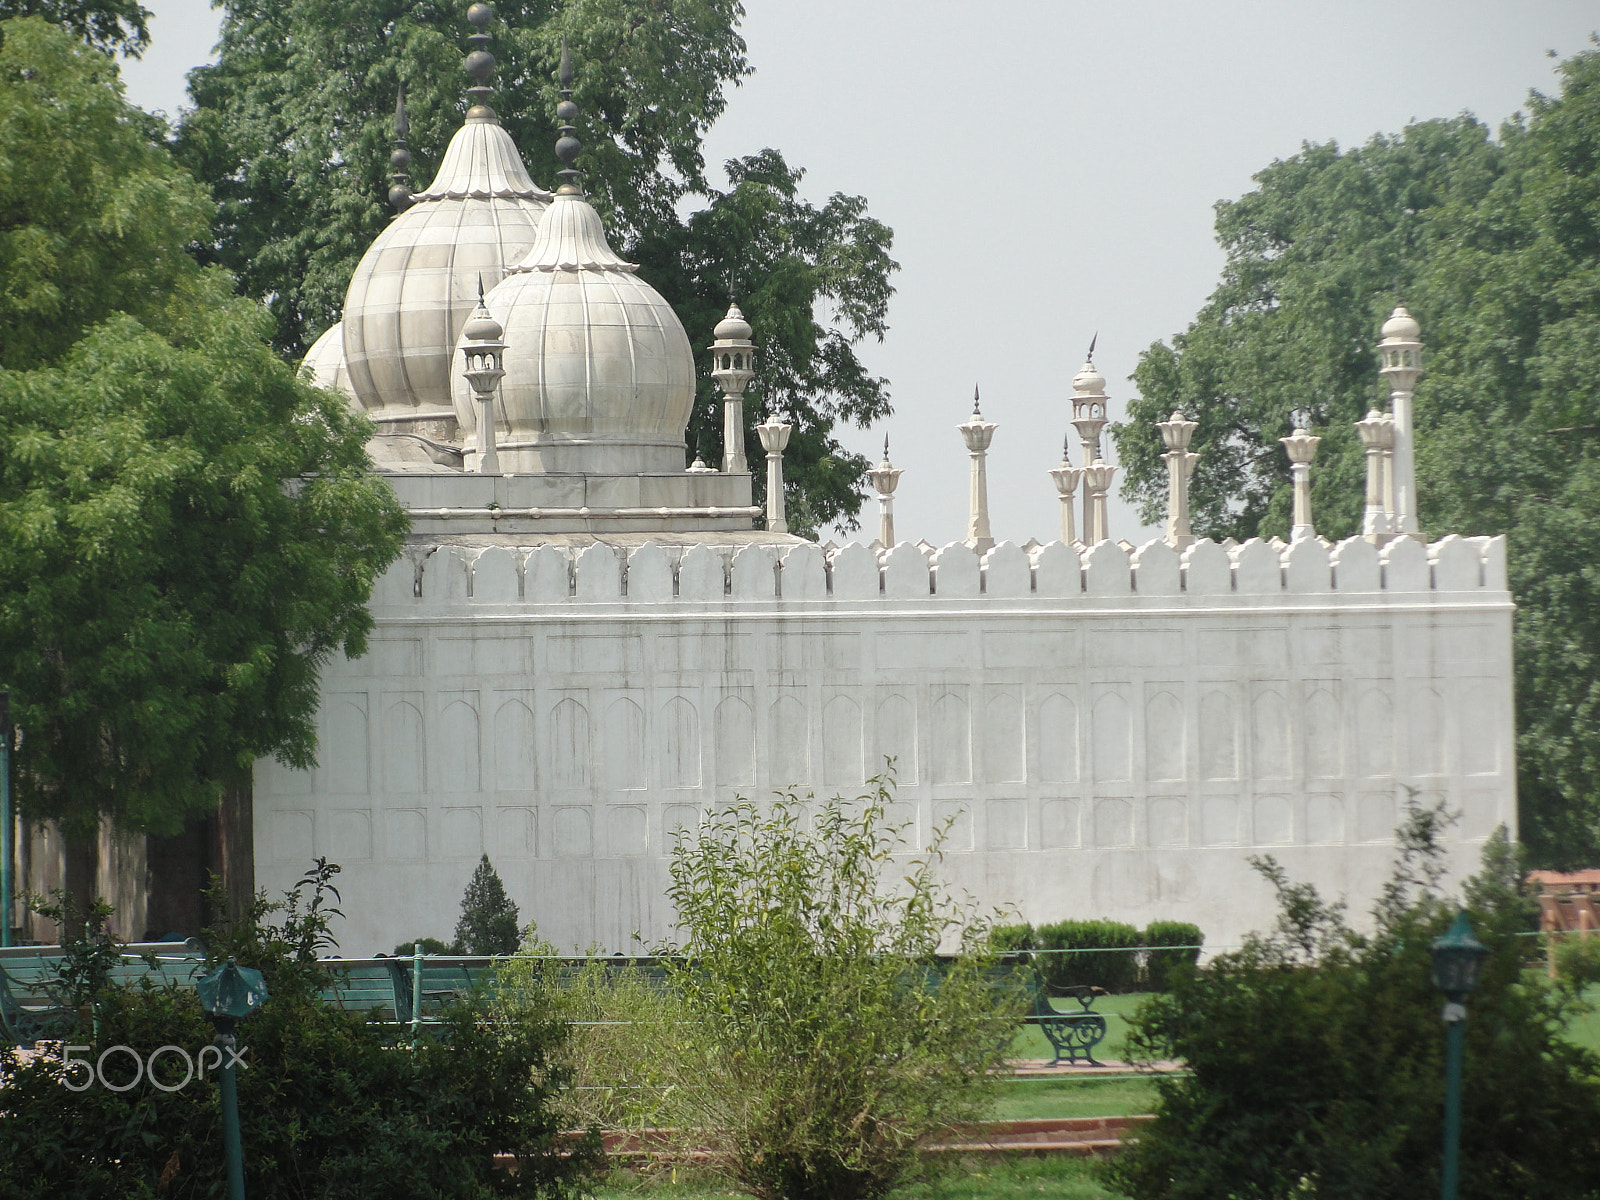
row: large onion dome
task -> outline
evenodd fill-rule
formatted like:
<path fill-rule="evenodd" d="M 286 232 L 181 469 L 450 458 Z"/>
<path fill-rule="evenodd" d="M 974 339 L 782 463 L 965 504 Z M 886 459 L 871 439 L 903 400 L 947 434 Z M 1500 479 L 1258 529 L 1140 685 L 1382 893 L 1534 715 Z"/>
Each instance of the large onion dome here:
<path fill-rule="evenodd" d="M 498 282 L 508 267 L 526 256 L 550 196 L 532 182 L 511 138 L 489 109 L 476 105 L 450 143 L 435 179 L 376 239 L 357 266 L 346 297 L 343 320 L 345 355 L 352 391 L 377 424 L 379 433 L 410 433 L 441 442 L 454 442 L 457 433 L 450 399 L 453 351 L 463 325 L 474 308 L 480 276 L 486 287 Z"/>
<path fill-rule="evenodd" d="M 684 468 L 685 434 L 694 395 L 694 361 L 688 337 L 668 303 L 609 247 L 599 215 L 577 189 L 557 192 L 527 257 L 487 294 L 486 305 L 504 327 L 506 373 L 500 385 L 504 424 L 496 438 L 501 470 L 511 473 L 602 474 L 681 472 Z M 463 434 L 464 466 L 473 470 L 477 452 L 476 415 L 469 388 L 459 374 L 454 383 L 455 411 Z"/>

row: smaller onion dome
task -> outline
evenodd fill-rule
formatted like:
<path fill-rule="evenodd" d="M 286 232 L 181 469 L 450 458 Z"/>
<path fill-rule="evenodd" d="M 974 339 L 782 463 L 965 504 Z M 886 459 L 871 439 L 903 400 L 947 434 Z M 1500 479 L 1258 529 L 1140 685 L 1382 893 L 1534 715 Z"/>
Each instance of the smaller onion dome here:
<path fill-rule="evenodd" d="M 1071 381 L 1074 392 L 1081 396 L 1104 396 L 1106 379 L 1094 366 L 1091 361 L 1087 361 Z"/>
<path fill-rule="evenodd" d="M 572 123 L 579 113 L 571 98 L 572 65 L 566 46 L 562 47 L 559 157 L 562 182 L 540 222 L 531 250 L 488 292 L 487 305 L 502 316 L 506 346 L 500 399 L 507 427 L 497 450 L 502 469 L 512 473 L 595 474 L 678 473 L 684 471 L 685 432 L 694 399 L 694 357 L 686 333 L 667 301 L 609 246 L 600 216 L 584 197 L 574 163 L 581 148 Z M 478 454 L 477 415 L 465 378 L 458 372 L 452 382 L 455 415 L 463 434 L 464 458 L 470 468 Z"/>
<path fill-rule="evenodd" d="M 714 338 L 719 341 L 748 341 L 752 335 L 752 327 L 744 317 L 738 306 L 735 304 L 730 306 L 726 316 L 714 327 Z"/>
<path fill-rule="evenodd" d="M 338 391 L 350 399 L 353 407 L 360 409 L 359 404 L 354 403 L 354 396 L 344 355 L 342 323 L 336 323 L 317 338 L 301 363 L 302 368 L 310 372 L 313 384 L 318 387 Z"/>
<path fill-rule="evenodd" d="M 1397 306 L 1389 318 L 1381 327 L 1381 335 L 1385 340 L 1408 341 L 1420 341 L 1421 330 L 1419 323 L 1415 320 L 1404 306 Z"/>

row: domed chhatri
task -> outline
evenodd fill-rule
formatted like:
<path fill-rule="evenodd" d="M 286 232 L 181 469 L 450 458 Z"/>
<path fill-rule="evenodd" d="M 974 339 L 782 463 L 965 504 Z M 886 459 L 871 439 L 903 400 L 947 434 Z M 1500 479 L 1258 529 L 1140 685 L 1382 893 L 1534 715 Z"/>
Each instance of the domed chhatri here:
<path fill-rule="evenodd" d="M 635 268 L 610 249 L 599 215 L 585 198 L 572 165 L 579 149 L 571 124 L 577 111 L 570 98 L 570 61 L 563 51 L 562 137 L 557 150 L 563 161 L 562 181 L 526 258 L 489 292 L 485 304 L 503 324 L 506 348 L 501 399 L 507 427 L 497 435 L 499 463 L 503 472 L 570 475 L 680 473 L 684 470 L 686 430 L 694 397 L 694 359 L 684 328 L 664 298 L 635 274 Z M 458 375 L 453 384 L 454 412 L 463 432 L 464 468 L 474 471 L 478 448 L 476 408 L 465 380 Z"/>
<path fill-rule="evenodd" d="M 401 465 L 383 446 L 384 435 L 411 435 L 452 456 L 459 436 L 451 396 L 457 339 L 475 304 L 478 278 L 491 286 L 528 253 L 551 194 L 533 183 L 512 139 L 485 102 L 494 61 L 482 30 L 493 11 L 479 3 L 467 14 L 478 31 L 469 39 L 475 46 L 465 65 L 477 84 L 468 91 L 472 102 L 464 123 L 449 144 L 436 176 L 380 234 L 358 264 L 345 299 L 343 339 L 351 389 L 379 428 L 373 455 L 380 465 Z"/>

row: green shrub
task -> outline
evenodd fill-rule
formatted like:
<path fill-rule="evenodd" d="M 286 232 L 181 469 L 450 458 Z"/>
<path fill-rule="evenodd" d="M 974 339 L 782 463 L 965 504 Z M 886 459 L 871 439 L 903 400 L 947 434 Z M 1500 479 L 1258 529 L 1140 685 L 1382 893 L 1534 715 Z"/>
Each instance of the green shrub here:
<path fill-rule="evenodd" d="M 1147 991 L 1165 992 L 1175 968 L 1192 966 L 1198 962 L 1203 935 L 1199 927 L 1191 923 L 1171 921 L 1157 921 L 1150 924 L 1143 933 L 1143 944 L 1150 948 L 1145 956 L 1143 986 Z"/>
<path fill-rule="evenodd" d="M 1035 932 L 1031 923 L 996 925 L 990 930 L 989 945 L 992 950 L 999 953 L 1006 953 L 1022 951 L 1033 951 L 1036 947 Z"/>
<path fill-rule="evenodd" d="M 330 880 L 338 868 L 321 862 L 282 902 L 257 901 L 248 920 L 207 933 L 214 961 L 229 956 L 264 972 L 271 997 L 238 1027 L 247 1067 L 236 1071 L 247 1195 L 256 1200 L 363 1200 L 379 1189 L 387 1200 L 487 1200 L 491 1197 L 563 1197 L 576 1195 L 599 1164 L 597 1139 L 565 1137 L 558 1100 L 569 1076 L 558 1058 L 566 1024 L 532 1008 L 515 1009 L 475 995 L 445 1009 L 441 1032 L 408 1049 L 410 1033 L 319 1002 L 316 991 L 326 977 L 315 959 L 333 945 L 327 929 L 338 895 Z M 0 1053 L 0 1194 L 11 1200 L 187 1200 L 225 1195 L 219 1104 L 214 1072 L 164 1093 L 146 1078 L 120 1094 L 92 1082 L 85 1091 L 68 1090 L 58 1054 L 25 1057 L 9 1047 Z M 110 986 L 96 993 L 98 1028 L 69 1039 L 96 1057 L 108 1046 L 127 1045 L 143 1056 L 164 1045 L 196 1053 L 213 1035 L 192 989 Z M 161 1083 L 173 1087 L 184 1078 L 182 1058 L 170 1051 L 160 1059 Z M 133 1076 L 131 1060 L 119 1053 L 104 1068 L 118 1083 Z M 517 1156 L 514 1173 L 494 1165 L 500 1151 Z"/>
<path fill-rule="evenodd" d="M 1559 983 L 1575 997 L 1581 997 L 1587 986 L 1600 982 L 1600 934 L 1574 936 L 1569 934 L 1561 938 L 1555 949 L 1556 972 Z"/>
<path fill-rule="evenodd" d="M 850 804 L 838 798 L 818 804 L 789 795 L 761 807 L 744 801 L 716 811 L 674 850 L 669 891 L 688 942 L 667 968 L 682 998 L 683 1017 L 665 1060 L 675 1073 L 682 1124 L 712 1147 L 715 1162 L 740 1189 L 764 1200 L 871 1200 L 897 1188 L 924 1166 L 917 1149 L 922 1139 L 986 1112 L 994 1094 L 994 1069 L 1000 1067 L 1022 1014 L 1020 994 L 996 992 L 990 976 L 989 921 L 969 905 L 955 904 L 936 878 L 943 834 L 917 859 L 903 860 L 903 829 L 888 823 L 891 782 L 874 781 L 874 790 Z M 935 958 L 943 939 L 958 934 L 962 953 L 942 962 Z"/>
<path fill-rule="evenodd" d="M 1129 1045 L 1134 1060 L 1182 1059 L 1189 1073 L 1160 1079 L 1155 1120 L 1110 1165 L 1114 1186 L 1135 1200 L 1287 1199 L 1406 1200 L 1440 1193 L 1445 1034 L 1439 1017 L 1444 998 L 1432 985 L 1429 946 L 1453 920 L 1459 903 L 1442 892 L 1441 810 L 1411 807 L 1400 831 L 1400 860 L 1374 911 L 1373 932 L 1358 932 L 1309 885 L 1293 883 L 1271 858 L 1254 861 L 1278 893 L 1280 913 L 1274 930 L 1249 936 L 1241 949 L 1217 955 L 1201 970 L 1173 972 L 1170 991 L 1140 1006 Z M 1485 847 L 1483 871 L 1463 889 L 1475 933 L 1492 951 L 1466 1007 L 1461 1176 L 1461 1200 L 1591 1200 L 1600 1195 L 1600 1058 L 1567 1042 L 1562 1032 L 1576 1008 L 1572 995 L 1524 970 L 1518 936 L 1528 918 L 1517 855 L 1501 830 Z"/>
<path fill-rule="evenodd" d="M 1069 920 L 1036 927 L 1036 949 L 1050 953 L 1038 954 L 1036 961 L 1047 986 L 1056 991 L 1072 986 L 1085 985 L 1097 986 L 1114 993 L 1132 991 L 1137 985 L 1139 973 L 1138 948 L 1143 944 L 1141 932 L 1132 925 L 1106 920 Z"/>
<path fill-rule="evenodd" d="M 426 937 L 401 942 L 394 947 L 393 956 L 398 957 L 414 957 L 416 944 L 420 943 L 424 954 L 447 955 L 460 952 L 450 945 L 436 938 Z"/>

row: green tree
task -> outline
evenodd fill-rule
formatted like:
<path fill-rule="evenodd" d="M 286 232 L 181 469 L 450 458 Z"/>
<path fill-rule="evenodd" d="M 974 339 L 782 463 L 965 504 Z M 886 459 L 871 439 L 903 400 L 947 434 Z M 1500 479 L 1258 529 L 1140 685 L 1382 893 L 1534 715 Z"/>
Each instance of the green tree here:
<path fill-rule="evenodd" d="M 1157 1117 L 1111 1167 L 1114 1182 L 1134 1200 L 1186 1200 L 1224 1196 L 1266 1200 L 1390 1200 L 1438 1192 L 1442 1142 L 1443 1030 L 1438 1016 L 1444 997 L 1432 987 L 1429 945 L 1451 923 L 1458 903 L 1441 892 L 1440 811 L 1412 807 L 1400 832 L 1401 854 L 1374 913 L 1374 932 L 1360 933 L 1310 886 L 1292 882 L 1271 858 L 1255 863 L 1277 892 L 1280 910 L 1274 930 L 1249 936 L 1241 949 L 1217 955 L 1203 969 L 1179 968 L 1166 995 L 1150 1000 L 1136 1015 L 1131 1043 L 1138 1058 L 1182 1058 L 1188 1072 L 1159 1079 Z M 1579 1009 L 1569 994 L 1524 971 L 1523 933 L 1531 919 L 1529 902 L 1519 893 L 1523 864 L 1502 830 L 1486 845 L 1483 871 L 1466 884 L 1464 900 L 1477 936 L 1492 948 L 1466 1024 L 1461 1193 L 1465 1200 L 1580 1200 L 1600 1194 L 1600 1060 L 1564 1039 L 1565 1025 Z"/>
<path fill-rule="evenodd" d="M 502 881 L 485 853 L 474 872 L 463 895 L 460 917 L 456 928 L 453 948 L 456 953 L 475 955 L 505 955 L 515 953 L 520 943 L 519 909 L 507 894 Z"/>
<path fill-rule="evenodd" d="M 171 833 L 269 753 L 299 767 L 314 762 L 318 664 L 334 652 L 361 653 L 372 622 L 364 607 L 373 579 L 397 554 L 406 523 L 389 490 L 370 472 L 363 447 L 369 426 L 334 395 L 309 388 L 269 349 L 266 318 L 255 303 L 236 297 L 222 271 L 201 269 L 184 251 L 188 233 L 205 227 L 204 194 L 149 141 L 143 115 L 123 105 L 113 63 L 35 18 L 0 24 L 0 291 L 8 328 L 0 379 L 0 678 L 10 687 L 21 738 L 15 752 L 16 787 L 24 811 L 85 832 L 105 813 L 134 828 Z M 72 164 L 112 164 L 116 173 L 87 174 L 106 186 L 64 188 Z"/>
<path fill-rule="evenodd" d="M 685 1126 L 713 1144 L 718 1165 L 741 1190 L 765 1200 L 851 1200 L 888 1195 L 916 1172 L 919 1141 L 982 1112 L 1020 1016 L 1020 994 L 999 985 L 986 948 L 991 922 L 968 906 L 954 904 L 936 878 L 943 831 L 923 855 L 906 860 L 902 829 L 889 821 L 892 782 L 874 781 L 874 789 L 851 803 L 837 798 L 820 804 L 790 795 L 760 808 L 744 800 L 716 812 L 674 848 L 669 889 L 686 941 L 667 969 L 681 996 L 682 1024 L 670 1056 Z M 946 938 L 960 944 L 953 959 L 935 958 Z"/>
<path fill-rule="evenodd" d="M 1530 97 L 1527 116 L 1507 122 L 1497 138 L 1471 117 L 1421 122 L 1352 150 L 1313 144 L 1260 172 L 1254 192 L 1217 206 L 1217 234 L 1228 256 L 1220 284 L 1187 330 L 1146 350 L 1134 375 L 1141 396 L 1114 435 L 1126 469 L 1125 492 L 1153 520 L 1164 508 L 1165 472 L 1154 422 L 1179 407 L 1197 419 L 1196 532 L 1215 537 L 1287 534 L 1291 496 L 1287 460 L 1276 442 L 1299 409 L 1323 435 L 1313 484 L 1318 530 L 1334 539 L 1359 532 L 1364 476 L 1361 447 L 1351 424 L 1386 397 L 1373 351 L 1379 325 L 1396 303 L 1405 303 L 1423 324 L 1427 351 L 1416 403 L 1418 496 L 1425 530 L 1508 535 L 1516 618 L 1518 752 L 1522 834 L 1540 865 L 1571 865 L 1600 857 L 1600 619 L 1591 564 L 1600 556 L 1600 441 L 1600 121 L 1600 53 L 1588 50 L 1561 64 L 1559 95 Z"/>
<path fill-rule="evenodd" d="M 754 405 L 773 405 L 798 421 L 786 468 L 797 529 L 855 518 L 866 459 L 843 451 L 831 433 L 839 420 L 868 423 L 889 413 L 887 384 L 861 367 L 853 345 L 886 330 L 891 235 L 858 198 L 836 195 L 819 209 L 797 198 L 800 174 L 771 149 L 730 163 L 731 189 L 720 193 L 707 182 L 700 140 L 725 106 L 724 88 L 748 73 L 737 0 L 662 0 L 649 4 L 596 0 L 504 0 L 491 27 L 501 68 L 493 105 L 539 181 L 554 181 L 555 72 L 564 36 L 576 62 L 585 181 L 615 243 L 677 309 L 702 360 L 700 392 L 689 444 L 712 460 L 722 452 L 705 348 L 733 293 L 755 323 L 759 352 Z M 428 181 L 464 110 L 463 3 L 357 0 L 333 8 L 313 0 L 269 0 L 254 4 L 226 3 L 219 59 L 189 76 L 195 106 L 179 129 L 178 154 L 211 187 L 220 207 L 209 253 L 235 273 L 245 294 L 267 301 L 276 321 L 275 345 L 295 359 L 338 317 L 358 257 L 390 218 L 385 199 L 396 88 L 405 85 L 415 180 Z M 679 205 L 702 197 L 705 210 L 685 221 Z"/>
<path fill-rule="evenodd" d="M 126 56 L 138 58 L 149 45 L 148 20 L 154 14 L 134 0 L 99 0 L 95 2 L 80 0 L 0 0 L 0 20 L 36 16 L 71 31 L 91 46 L 108 54 L 120 51 Z"/>

